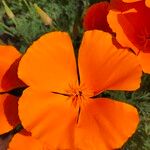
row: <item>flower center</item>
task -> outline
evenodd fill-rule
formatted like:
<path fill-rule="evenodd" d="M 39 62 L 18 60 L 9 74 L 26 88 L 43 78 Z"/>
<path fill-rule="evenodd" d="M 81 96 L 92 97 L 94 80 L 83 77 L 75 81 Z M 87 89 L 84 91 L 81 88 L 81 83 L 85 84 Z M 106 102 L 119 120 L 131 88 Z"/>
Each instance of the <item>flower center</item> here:
<path fill-rule="evenodd" d="M 77 109 L 81 107 L 82 105 L 83 107 L 83 104 L 87 102 L 88 99 L 92 96 L 93 96 L 93 93 L 92 93 L 83 85 L 78 86 L 80 85 L 73 85 L 75 86 L 70 86 L 69 91 L 68 89 L 67 93 L 72 101 L 73 106 L 77 108 Z"/>
<path fill-rule="evenodd" d="M 77 118 L 76 122 L 78 123 L 81 110 L 82 107 L 84 103 L 87 99 L 85 95 L 84 94 L 83 90 L 80 86 L 76 86 L 74 87 L 70 87 L 70 88 L 67 92 L 69 96 L 69 98 L 72 102 L 73 105 L 77 112 Z"/>
<path fill-rule="evenodd" d="M 73 101 L 72 102 L 72 104 L 77 112 L 77 124 L 78 122 L 81 110 L 89 100 L 89 98 L 93 96 L 94 95 L 92 91 L 88 89 L 85 85 L 81 85 L 75 84 L 74 85 L 70 85 L 68 90 L 66 91 L 67 95 L 68 97 L 69 95 L 69 100 Z"/>
<path fill-rule="evenodd" d="M 78 108 L 81 107 L 82 103 L 83 103 L 84 97 L 82 90 L 83 89 L 77 88 L 71 88 L 69 92 L 70 97 L 72 101 L 72 104 L 75 105 L 73 106 Z"/>

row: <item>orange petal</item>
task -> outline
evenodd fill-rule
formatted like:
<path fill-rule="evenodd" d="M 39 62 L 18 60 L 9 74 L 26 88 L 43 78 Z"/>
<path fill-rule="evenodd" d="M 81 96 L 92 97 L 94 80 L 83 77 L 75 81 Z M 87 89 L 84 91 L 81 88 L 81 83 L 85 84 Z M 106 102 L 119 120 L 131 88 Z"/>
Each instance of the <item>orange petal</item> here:
<path fill-rule="evenodd" d="M 135 29 L 130 23 L 127 19 L 128 18 L 123 17 L 123 14 L 121 12 L 111 11 L 113 10 L 109 11 L 109 13 L 107 17 L 108 18 L 108 22 L 113 31 L 116 33 L 116 38 L 119 43 L 122 43 L 120 44 L 124 47 L 128 47 L 131 48 L 136 52 L 134 53 L 138 53 L 139 51 L 138 47 L 135 46 L 129 39 L 126 34 L 127 29 L 127 27 L 129 31 L 128 34 L 129 32 L 129 37 L 132 37 L 130 38 L 134 40 L 132 41 L 136 41 L 135 37 L 136 31 Z M 126 31 L 123 30 L 125 29 L 121 27 L 123 26 L 121 26 L 119 21 L 118 20 L 118 16 L 121 16 L 122 14 L 122 24 L 124 23 L 124 26 L 126 26 Z M 133 12 L 135 11 L 133 10 L 132 10 Z M 131 10 L 130 11 L 132 14 Z"/>
<path fill-rule="evenodd" d="M 103 30 L 103 31 L 112 33 L 112 31 L 109 26 L 107 20 L 107 15 L 109 11 L 108 6 L 109 8 L 109 2 L 98 2 L 100 3 L 96 3 L 91 6 L 88 8 L 84 17 L 83 24 L 85 30 L 91 30 L 96 29 Z"/>
<path fill-rule="evenodd" d="M 28 150 L 26 149 L 33 150 L 43 150 L 43 146 L 39 141 L 35 139 L 31 136 L 26 136 L 19 133 L 18 133 L 15 135 L 14 136 L 9 144 L 9 146 L 8 150 Z"/>
<path fill-rule="evenodd" d="M 0 95 L 0 134 L 3 134 L 9 131 L 15 127 L 16 125 L 20 123 L 18 115 L 18 98 L 14 96 L 7 94 L 4 94 Z"/>
<path fill-rule="evenodd" d="M 10 46 L 0 46 L 0 92 L 8 91 L 21 86 L 24 84 L 18 79 L 17 72 L 19 59 L 21 56 L 21 55 L 14 47 Z"/>
<path fill-rule="evenodd" d="M 145 3 L 147 7 L 150 7 L 150 0 L 145 0 Z"/>
<path fill-rule="evenodd" d="M 141 73 L 142 73 L 140 65 L 138 64 L 137 57 L 133 54 L 127 50 L 123 49 L 117 49 L 112 43 L 112 38 L 110 34 L 100 31 L 97 30 L 93 31 L 87 31 L 84 36 L 82 42 L 81 46 L 79 50 L 79 68 L 81 84 L 83 85 L 90 90 L 94 91 L 95 93 L 96 94 L 107 89 L 116 90 L 133 90 L 137 89 L 140 85 L 140 81 Z"/>
<path fill-rule="evenodd" d="M 52 149 L 72 149 L 73 143 L 74 128 L 76 121 L 76 112 L 71 101 L 68 96 L 64 96 L 59 94 L 55 94 L 48 92 L 40 92 L 29 88 L 24 91 L 24 92 L 19 102 L 19 115 L 23 125 L 25 129 L 31 132 L 33 137 L 35 137 L 39 139 L 49 147 Z M 29 108 L 33 108 L 34 109 L 29 109 Z"/>
<path fill-rule="evenodd" d="M 138 58 L 143 70 L 145 73 L 149 73 L 150 75 L 150 53 L 145 53 L 141 51 L 138 56 Z"/>
<path fill-rule="evenodd" d="M 63 32 L 52 32 L 47 34 L 46 34 L 39 39 L 30 46 L 26 53 L 20 62 L 19 71 L 19 77 L 26 83 L 30 86 L 35 87 L 38 89 L 44 89 L 55 92 L 64 92 L 64 90 L 68 89 L 70 83 L 75 82 L 77 82 L 76 64 L 72 45 L 71 40 L 68 34 Z"/>
<path fill-rule="evenodd" d="M 139 117 L 136 108 L 128 104 L 122 102 L 118 102 L 110 99 L 104 98 L 99 98 L 95 100 L 90 100 L 90 102 L 81 109 L 81 111 L 76 134 L 76 145 L 77 143 L 79 149 L 94 150 L 110 150 L 120 148 L 132 135 L 135 131 L 139 122 Z"/>

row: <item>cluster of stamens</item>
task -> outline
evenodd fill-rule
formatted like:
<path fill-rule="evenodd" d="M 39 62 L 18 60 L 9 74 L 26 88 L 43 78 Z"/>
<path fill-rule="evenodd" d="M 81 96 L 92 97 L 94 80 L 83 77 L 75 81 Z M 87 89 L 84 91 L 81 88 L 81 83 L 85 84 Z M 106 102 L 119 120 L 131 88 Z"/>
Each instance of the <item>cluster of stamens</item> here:
<path fill-rule="evenodd" d="M 84 98 L 83 94 L 82 89 L 75 87 L 77 88 L 70 88 L 69 92 L 68 90 L 71 99 L 72 101 L 72 105 L 73 103 L 74 107 L 78 107 L 77 108 L 81 107 L 82 103 L 82 102 Z"/>

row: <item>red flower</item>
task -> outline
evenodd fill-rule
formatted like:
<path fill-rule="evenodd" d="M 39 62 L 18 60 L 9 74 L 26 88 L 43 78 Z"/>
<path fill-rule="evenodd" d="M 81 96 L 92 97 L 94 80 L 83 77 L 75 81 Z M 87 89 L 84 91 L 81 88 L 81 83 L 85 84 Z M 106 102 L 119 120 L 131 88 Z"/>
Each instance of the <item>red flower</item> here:
<path fill-rule="evenodd" d="M 116 32 L 116 37 L 119 42 L 122 46 L 128 47 L 132 49 L 138 57 L 140 63 L 142 67 L 144 72 L 149 73 L 150 73 L 150 30 L 150 23 L 149 19 L 150 13 L 150 8 L 144 7 L 142 9 L 137 11 L 135 10 L 130 10 L 125 12 L 121 12 L 111 11 L 110 12 L 108 16 L 109 25 L 110 25 L 114 32 Z"/>
<path fill-rule="evenodd" d="M 112 30 L 109 25 L 107 21 L 107 16 L 110 10 L 124 11 L 128 10 L 132 8 L 141 9 L 145 6 L 143 2 L 126 3 L 121 0 L 111 0 L 111 2 L 102 2 L 96 3 L 89 7 L 86 12 L 83 21 L 83 26 L 85 30 L 91 30 L 95 29 L 102 30 L 106 32 L 112 33 Z"/>
<path fill-rule="evenodd" d="M 112 33 L 112 31 L 109 26 L 107 21 L 107 17 L 109 10 L 109 5 L 111 5 L 107 2 L 102 2 L 94 4 L 92 6 L 88 8 L 84 17 L 83 24 L 85 30 L 92 30 L 94 29 L 103 30 L 103 31 Z"/>

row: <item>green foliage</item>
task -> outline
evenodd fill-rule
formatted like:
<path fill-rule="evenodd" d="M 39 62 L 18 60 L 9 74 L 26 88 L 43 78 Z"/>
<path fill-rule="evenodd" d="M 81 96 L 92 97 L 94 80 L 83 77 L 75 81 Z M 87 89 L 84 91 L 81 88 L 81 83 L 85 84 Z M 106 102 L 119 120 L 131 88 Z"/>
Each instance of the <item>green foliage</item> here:
<path fill-rule="evenodd" d="M 40 36 L 45 33 L 53 30 L 57 30 L 66 31 L 70 33 L 73 38 L 73 36 L 74 32 L 81 33 L 78 31 L 74 31 L 75 27 L 78 26 L 78 22 L 81 23 L 81 21 L 78 16 L 82 16 L 83 9 L 89 4 L 85 1 L 77 0 L 78 1 L 70 0 L 71 1 L 65 0 L 50 0 L 52 1 L 44 0 L 39 1 L 35 0 L 14 0 L 16 1 L 7 0 L 6 2 L 15 15 L 15 23 L 13 20 L 9 19 L 5 12 L 3 5 L 0 2 L 0 38 L 7 44 L 11 44 L 15 46 L 22 52 L 24 52 L 29 45 L 36 39 Z M 34 3 L 38 4 L 53 20 L 53 26 L 45 26 L 39 16 L 35 10 L 33 6 Z"/>
<path fill-rule="evenodd" d="M 50 31 L 57 30 L 65 31 L 69 32 L 71 36 L 74 40 L 74 45 L 77 50 L 82 36 L 83 31 L 82 26 L 82 19 L 83 13 L 87 6 L 93 3 L 98 2 L 98 0 L 39 0 L 6 0 L 7 5 L 8 5 L 15 15 L 15 21 L 9 19 L 5 12 L 4 7 L 0 1 L 0 43 L 11 44 L 18 48 L 21 52 L 25 52 L 25 51 L 30 44 L 41 35 Z M 137 131 L 133 137 L 122 147 L 122 150 L 150 150 L 150 75 L 145 74 L 143 77 L 140 89 L 134 92 L 108 91 L 104 92 L 101 96 L 105 97 L 109 97 L 118 100 L 124 101 L 133 105 L 137 107 L 139 111 L 141 120 Z M 47 13 L 53 20 L 53 26 L 45 26 L 39 16 L 32 5 L 35 3 Z"/>

